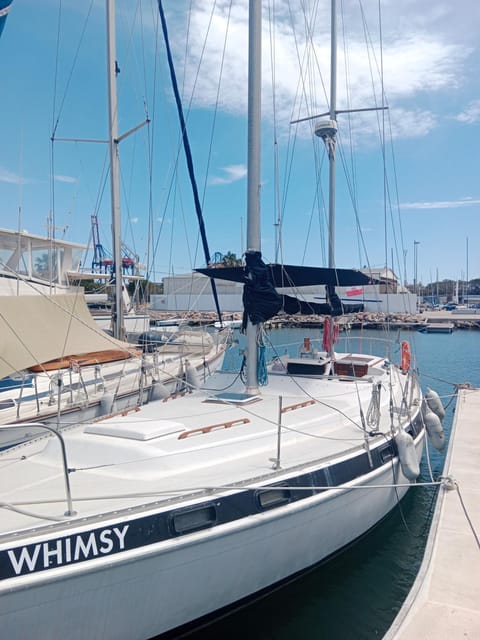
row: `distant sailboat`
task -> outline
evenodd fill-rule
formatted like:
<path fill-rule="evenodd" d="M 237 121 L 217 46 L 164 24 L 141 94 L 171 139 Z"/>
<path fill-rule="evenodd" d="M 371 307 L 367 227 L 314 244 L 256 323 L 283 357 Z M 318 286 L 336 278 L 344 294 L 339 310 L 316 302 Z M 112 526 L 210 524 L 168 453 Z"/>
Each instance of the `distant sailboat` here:
<path fill-rule="evenodd" d="M 229 340 L 229 331 L 215 335 L 187 329 L 178 332 L 174 338 L 159 333 L 156 341 L 137 347 L 125 341 L 127 323 L 129 334 L 143 335 L 149 328 L 149 314 L 126 313 L 124 275 L 126 260 L 122 255 L 120 214 L 115 49 L 113 3 L 107 2 L 109 105 L 109 139 L 111 167 L 111 204 L 113 259 L 110 263 L 111 273 L 103 274 L 104 279 L 112 278 L 115 292 L 112 313 L 105 318 L 92 319 L 85 305 L 83 290 L 70 284 L 96 274 L 86 274 L 80 270 L 80 258 L 85 246 L 52 238 L 46 238 L 20 231 L 0 230 L 0 296 L 4 297 L 0 310 L 0 326 L 8 347 L 0 355 L 0 425 L 8 422 L 27 423 L 34 421 L 53 422 L 59 428 L 80 420 L 84 421 L 141 405 L 158 396 L 167 397 L 185 388 L 185 379 L 187 367 L 201 379 L 221 365 Z M 0 432 L 0 448 L 32 437 L 32 429 L 28 426 L 8 432 Z M 112 330 L 113 337 L 107 336 L 103 329 Z"/>

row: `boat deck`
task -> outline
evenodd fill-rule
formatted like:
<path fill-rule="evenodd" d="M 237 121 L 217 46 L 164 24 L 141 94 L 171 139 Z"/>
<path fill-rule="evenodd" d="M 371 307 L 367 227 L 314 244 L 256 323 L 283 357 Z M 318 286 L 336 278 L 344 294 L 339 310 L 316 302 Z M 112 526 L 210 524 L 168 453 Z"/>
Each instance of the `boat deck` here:
<path fill-rule="evenodd" d="M 280 412 L 279 397 L 282 397 L 281 467 L 288 475 L 288 470 L 313 464 L 317 447 L 319 459 L 328 464 L 328 458 L 351 455 L 365 444 L 358 407 L 350 405 L 358 397 L 366 411 L 370 402 L 372 378 L 368 376 L 354 380 L 338 377 L 321 381 L 322 397 L 318 397 L 318 381 L 272 374 L 270 378 L 269 393 L 231 404 L 218 401 L 219 392 L 227 396 L 237 393 L 232 374 L 215 374 L 208 382 L 209 386 L 216 381 L 216 389 L 190 394 L 181 401 L 153 402 L 136 412 L 65 430 L 70 482 L 77 517 L 90 517 L 105 508 L 127 509 L 139 504 L 139 495 L 145 496 L 145 504 L 183 497 L 191 499 L 193 492 L 200 497 L 211 489 L 239 483 L 255 483 L 275 474 L 274 465 L 277 448 L 278 423 L 271 418 Z M 26 505 L 38 514 L 62 516 L 65 504 L 59 441 L 50 437 L 11 449 L 0 456 L 1 500 Z M 27 529 L 42 521 L 23 513 L 11 513 L 7 521 L 0 521 L 0 535 L 16 529 Z M 21 485 L 9 477 L 9 466 L 13 463 L 26 465 Z M 400 395 L 403 377 L 396 368 L 393 384 Z M 389 422 L 380 425 L 380 432 L 389 430 Z M 372 446 L 384 436 L 370 439 Z M 357 388 L 357 394 L 352 394 L 352 384 Z"/>
<path fill-rule="evenodd" d="M 480 550 L 467 518 L 467 514 L 477 535 L 480 530 L 480 432 L 478 428 L 478 417 L 480 410 L 480 389 L 464 389 L 459 391 L 454 422 L 443 475 L 452 478 L 458 486 L 458 491 L 441 489 L 435 511 L 422 565 L 411 591 L 384 640 L 457 640 L 468 638 L 480 638 Z"/>

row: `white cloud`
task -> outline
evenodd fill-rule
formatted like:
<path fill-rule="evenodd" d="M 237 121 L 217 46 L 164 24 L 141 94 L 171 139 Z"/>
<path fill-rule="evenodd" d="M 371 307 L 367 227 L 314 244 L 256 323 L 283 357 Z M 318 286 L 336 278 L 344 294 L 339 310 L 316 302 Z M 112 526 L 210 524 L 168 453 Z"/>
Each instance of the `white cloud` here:
<path fill-rule="evenodd" d="M 453 201 L 420 202 L 412 203 L 404 203 L 400 205 L 402 209 L 453 209 L 461 207 L 475 206 L 480 205 L 480 199 L 474 199 L 469 197 Z"/>
<path fill-rule="evenodd" d="M 399 108 L 393 108 L 391 112 L 392 129 L 394 137 L 403 139 L 417 137 L 422 137 L 426 135 L 438 125 L 438 117 L 430 111 L 410 110 Z"/>
<path fill-rule="evenodd" d="M 70 176 L 61 175 L 57 174 L 55 176 L 55 181 L 65 183 L 76 183 L 79 181 L 75 178 Z"/>
<path fill-rule="evenodd" d="M 245 165 L 241 164 L 237 165 L 232 165 L 221 168 L 226 175 L 222 177 L 214 177 L 210 179 L 210 184 L 214 185 L 225 184 L 229 184 L 240 180 L 244 178 L 247 173 L 247 169 Z"/>
<path fill-rule="evenodd" d="M 456 41 L 447 27 L 452 15 L 449 3 L 437 2 L 435 12 L 427 3 L 421 16 L 412 17 L 408 29 L 403 28 L 403 11 L 392 2 L 384 12 L 383 53 L 380 57 L 375 12 L 367 18 L 371 21 L 368 34 L 369 51 L 365 45 L 361 16 L 352 4 L 346 3 L 345 30 L 339 19 L 338 76 L 338 109 L 371 107 L 382 104 L 379 67 L 383 66 L 385 91 L 393 112 L 401 113 L 401 118 L 392 123 L 394 134 L 412 137 L 424 135 L 439 123 L 436 113 L 419 110 L 418 100 L 422 95 L 432 99 L 432 92 L 451 90 L 461 85 L 465 80 L 462 67 L 473 49 L 460 40 Z M 273 118 L 272 76 L 275 75 L 275 115 L 279 128 L 288 130 L 290 120 L 320 113 L 328 110 L 330 52 L 329 47 L 329 17 L 324 13 L 313 16 L 307 29 L 304 24 L 303 12 L 290 13 L 289 2 L 280 0 L 276 3 L 277 17 L 274 33 L 270 31 L 269 21 L 263 20 L 263 73 L 264 93 L 262 101 L 264 116 L 272 122 Z M 247 108 L 248 20 L 246 0 L 237 2 L 229 17 L 229 0 L 218 0 L 213 16 L 202 0 L 193 0 L 184 80 L 186 99 L 198 107 L 211 108 L 219 101 L 220 108 L 230 113 L 244 115 Z M 366 134 L 376 129 L 376 118 L 362 119 Z M 310 135 L 310 127 L 301 125 L 298 130 L 300 135 Z M 220 74 L 222 75 L 220 93 L 216 95 Z M 275 59 L 274 71 L 271 65 L 271 51 Z M 348 75 L 349 94 L 345 89 Z M 185 40 L 179 37 L 175 40 L 180 44 Z M 344 50 L 343 33 L 347 44 Z M 184 56 L 184 48 L 177 54 Z M 343 53 L 348 50 L 348 61 Z"/>
<path fill-rule="evenodd" d="M 15 174 L 4 168 L 0 166 L 0 182 L 4 183 L 13 184 L 23 184 L 27 182 L 25 179 L 17 174 Z"/>
<path fill-rule="evenodd" d="M 480 121 L 480 100 L 474 100 L 469 103 L 466 109 L 455 118 L 457 121 L 468 124 L 472 124 Z"/>

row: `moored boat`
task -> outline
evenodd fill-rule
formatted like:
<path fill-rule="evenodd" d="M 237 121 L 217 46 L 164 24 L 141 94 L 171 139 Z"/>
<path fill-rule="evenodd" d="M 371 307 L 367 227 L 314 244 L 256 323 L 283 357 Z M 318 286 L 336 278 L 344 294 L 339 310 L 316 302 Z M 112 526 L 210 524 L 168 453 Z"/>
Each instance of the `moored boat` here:
<path fill-rule="evenodd" d="M 284 304 L 303 306 L 276 293 L 271 269 L 262 262 L 259 231 L 259 118 L 261 3 L 251 0 L 249 55 L 253 66 L 249 87 L 249 205 L 244 297 L 247 329 L 247 353 L 241 371 L 215 373 L 203 386 L 190 371 L 188 388 L 180 398 L 155 401 L 134 412 L 48 434 L 0 454 L 1 518 L 0 525 L 0 625 L 7 637 L 28 638 L 33 624 L 38 636 L 53 638 L 148 638 L 176 628 L 267 589 L 328 558 L 370 530 L 395 507 L 418 476 L 425 435 L 422 410 L 423 398 L 407 341 L 402 344 L 400 363 L 387 356 L 335 351 L 335 315 L 342 309 L 334 290 L 336 278 L 348 278 L 346 285 L 355 285 L 358 274 L 336 269 L 332 252 L 323 275 L 329 315 L 324 330 L 324 344 L 319 351 L 306 340 L 295 358 L 281 356 L 268 365 L 263 361 L 262 324 Z M 334 163 L 336 106 L 332 99 L 330 125 L 318 128 Z"/>

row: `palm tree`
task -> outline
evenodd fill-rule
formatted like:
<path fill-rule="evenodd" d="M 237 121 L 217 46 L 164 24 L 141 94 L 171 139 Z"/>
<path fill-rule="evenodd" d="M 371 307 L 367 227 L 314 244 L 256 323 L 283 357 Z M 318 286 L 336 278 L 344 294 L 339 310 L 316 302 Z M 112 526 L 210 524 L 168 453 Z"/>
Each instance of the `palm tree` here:
<path fill-rule="evenodd" d="M 222 266 L 229 267 L 242 266 L 243 262 L 241 258 L 237 258 L 236 254 L 229 251 L 223 257 L 221 262 Z"/>

